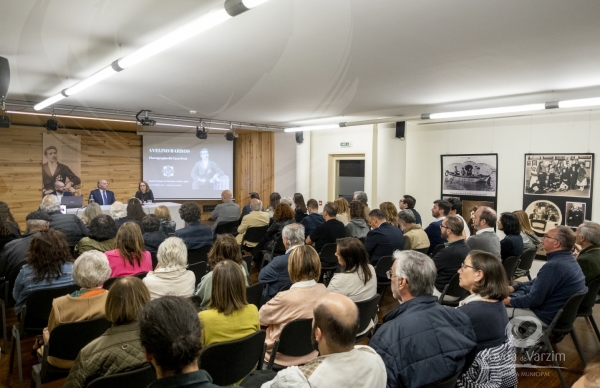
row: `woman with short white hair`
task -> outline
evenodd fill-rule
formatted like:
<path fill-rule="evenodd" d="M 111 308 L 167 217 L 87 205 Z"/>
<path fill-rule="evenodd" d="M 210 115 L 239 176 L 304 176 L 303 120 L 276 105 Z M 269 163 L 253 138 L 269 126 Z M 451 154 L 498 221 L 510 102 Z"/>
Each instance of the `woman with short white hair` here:
<path fill-rule="evenodd" d="M 183 240 L 177 237 L 169 237 L 159 246 L 157 254 L 158 263 L 154 271 L 149 272 L 143 280 L 150 292 L 151 299 L 156 299 L 167 295 L 188 297 L 193 295 L 196 282 L 195 274 L 191 271 L 187 270 L 187 248 Z"/>

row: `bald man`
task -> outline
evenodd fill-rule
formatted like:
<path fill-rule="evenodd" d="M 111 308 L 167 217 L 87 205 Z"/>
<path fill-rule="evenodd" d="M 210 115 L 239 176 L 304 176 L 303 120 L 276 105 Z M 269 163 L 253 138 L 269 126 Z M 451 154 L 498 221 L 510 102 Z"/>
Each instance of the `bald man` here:
<path fill-rule="evenodd" d="M 314 309 L 314 315 L 312 335 L 311 339 L 315 348 L 319 350 L 320 356 L 299 367 L 293 366 L 280 371 L 273 380 L 262 385 L 262 388 L 277 387 L 310 387 L 315 388 L 324 387 L 351 387 L 382 388 L 386 387 L 386 369 L 381 357 L 369 346 L 355 345 L 355 339 L 358 331 L 359 321 L 358 309 L 355 303 L 346 296 L 335 293 L 326 293 L 317 303 Z"/>
<path fill-rule="evenodd" d="M 210 218 L 215 221 L 213 225 L 213 232 L 219 223 L 224 223 L 232 221 L 237 221 L 240 214 L 240 206 L 232 201 L 233 196 L 231 190 L 224 190 L 221 194 L 222 203 L 216 206 L 212 213 Z"/>
<path fill-rule="evenodd" d="M 65 184 L 61 181 L 56 181 L 54 185 L 54 191 L 50 194 L 58 196 L 59 202 L 61 201 L 63 196 L 70 196 L 74 195 L 72 193 L 65 190 Z"/>

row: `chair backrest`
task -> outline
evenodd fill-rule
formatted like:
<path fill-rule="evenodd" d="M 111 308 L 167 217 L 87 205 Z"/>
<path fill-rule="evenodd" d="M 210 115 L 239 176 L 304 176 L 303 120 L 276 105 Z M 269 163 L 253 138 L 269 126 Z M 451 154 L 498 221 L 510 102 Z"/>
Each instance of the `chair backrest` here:
<path fill-rule="evenodd" d="M 14 306 L 15 302 L 16 302 L 12 296 L 13 292 L 14 285 L 17 277 L 22 268 L 27 262 L 22 262 L 13 269 L 5 278 L 4 284 L 4 288 L 0 297 L 5 303 L 6 307 L 10 307 Z"/>
<path fill-rule="evenodd" d="M 282 236 L 280 235 L 277 239 L 272 252 L 274 257 L 276 253 L 284 254 L 286 250 L 285 245 L 284 245 Z"/>
<path fill-rule="evenodd" d="M 363 244 L 365 244 L 366 238 L 365 237 L 362 237 L 358 238 Z"/>
<path fill-rule="evenodd" d="M 355 302 L 358 308 L 359 312 L 359 326 L 358 333 L 365 331 L 370 324 L 378 308 L 378 304 L 381 296 L 378 293 L 371 298 L 365 301 Z"/>
<path fill-rule="evenodd" d="M 559 311 L 548 328 L 548 332 L 554 331 L 563 333 L 572 331 L 574 322 L 577 317 L 577 313 L 580 305 L 587 293 L 587 289 L 586 292 L 579 294 L 574 295 L 570 297 Z"/>
<path fill-rule="evenodd" d="M 144 367 L 130 371 L 106 376 L 93 380 L 86 386 L 89 388 L 122 388 L 141 387 L 145 387 L 157 380 L 156 373 L 151 365 L 146 365 Z"/>
<path fill-rule="evenodd" d="M 386 272 L 390 270 L 395 260 L 393 256 L 384 256 L 382 257 L 381 257 L 377 264 L 375 268 L 376 275 L 377 277 L 386 278 L 387 280 L 387 276 Z"/>
<path fill-rule="evenodd" d="M 80 287 L 74 284 L 68 286 L 42 289 L 34 291 L 27 297 L 25 305 L 26 305 L 25 314 L 22 318 L 24 323 L 22 328 L 26 331 L 41 331 L 48 325 L 48 321 L 52 307 L 53 299 L 70 294 L 78 290 Z"/>
<path fill-rule="evenodd" d="M 246 255 L 242 257 L 243 260 L 246 264 L 246 268 L 249 274 L 252 266 L 253 256 L 251 255 Z"/>
<path fill-rule="evenodd" d="M 445 249 L 445 244 L 440 244 L 436 246 L 435 246 L 433 250 L 432 249 L 431 257 L 435 256 L 437 253 L 443 249 Z"/>
<path fill-rule="evenodd" d="M 461 287 L 460 288 L 459 281 L 459 275 L 457 271 L 452 277 L 450 281 L 445 289 L 445 293 L 440 296 L 439 302 L 442 303 L 443 297 L 447 295 L 450 296 L 459 297 L 459 301 L 469 295 L 469 292 Z"/>
<path fill-rule="evenodd" d="M 311 340 L 312 326 L 313 318 L 307 318 L 303 319 L 294 320 L 286 324 L 282 330 L 279 340 L 278 352 L 293 357 L 297 357 L 309 354 L 314 350 Z"/>
<path fill-rule="evenodd" d="M 214 384 L 221 386 L 231 385 L 247 376 L 264 358 L 266 331 L 260 330 L 255 333 L 238 340 L 210 345 L 203 350 L 200 356 L 200 367 L 208 372 L 212 379 Z"/>
<path fill-rule="evenodd" d="M 189 264 L 187 269 L 193 272 L 195 276 L 196 280 L 195 281 L 195 285 L 199 284 L 201 280 L 202 277 L 207 274 L 207 268 L 208 270 L 207 262 L 198 262 L 193 264 Z"/>
<path fill-rule="evenodd" d="M 103 286 L 104 289 L 109 290 L 112 285 L 116 280 L 127 276 L 118 276 L 120 277 L 115 277 L 107 279 Z M 141 272 L 141 273 L 130 275 L 129 276 L 137 277 L 138 278 L 141 280 L 146 277 L 146 276 L 148 272 Z"/>
<path fill-rule="evenodd" d="M 291 289 L 292 283 L 287 283 L 289 284 L 286 284 L 281 287 L 278 292 L 286 291 Z"/>
<path fill-rule="evenodd" d="M 456 385 L 458 379 L 462 372 L 462 369 L 461 371 L 455 375 L 441 381 L 428 384 L 422 387 L 423 388 L 454 388 Z"/>
<path fill-rule="evenodd" d="M 150 251 L 152 263 L 152 269 L 155 269 L 157 264 L 158 264 L 157 251 Z"/>
<path fill-rule="evenodd" d="M 104 317 L 83 321 L 60 324 L 53 329 L 51 334 L 48 346 L 48 356 L 59 358 L 65 360 L 75 360 L 80 350 L 93 340 L 101 336 L 107 329 L 111 327 L 111 323 Z"/>
<path fill-rule="evenodd" d="M 268 225 L 264 225 L 266 226 L 256 227 L 252 227 L 248 228 L 244 234 L 242 244 L 240 245 L 244 245 L 245 242 L 256 243 L 258 243 L 266 233 L 268 229 Z"/>
<path fill-rule="evenodd" d="M 520 259 L 521 260 L 518 267 L 519 269 L 527 271 L 531 269 L 532 265 L 537 253 L 537 249 L 536 248 L 532 248 L 524 251 Z"/>
<path fill-rule="evenodd" d="M 246 297 L 249 304 L 255 305 L 259 310 L 261 306 L 262 293 L 263 289 L 263 284 L 259 283 L 257 283 L 253 285 L 246 288 Z"/>
<path fill-rule="evenodd" d="M 337 264 L 337 258 L 335 254 L 337 249 L 337 244 L 335 243 L 329 243 L 324 245 L 319 253 L 319 256 L 322 262 L 330 264 L 332 263 Z"/>
<path fill-rule="evenodd" d="M 597 296 L 600 289 L 600 275 L 590 281 L 587 285 L 588 289 L 586 296 L 582 300 L 578 310 L 578 315 L 591 315 L 593 311 L 593 307 L 595 306 Z"/>
<path fill-rule="evenodd" d="M 139 278 L 141 280 L 145 278 L 148 272 L 146 271 L 147 272 L 142 272 L 132 275 L 131 276 Z"/>
<path fill-rule="evenodd" d="M 502 262 L 502 264 L 504 269 L 508 280 L 511 283 L 519 263 L 520 257 L 521 256 L 512 256 L 507 258 Z"/>
<path fill-rule="evenodd" d="M 218 223 L 215 229 L 214 234 L 215 236 L 221 234 L 231 234 L 235 233 L 239 225 L 239 220 L 233 220 L 235 221 L 224 222 Z"/>
<path fill-rule="evenodd" d="M 208 253 L 212 247 L 213 246 L 209 244 L 202 247 L 198 249 L 190 250 L 188 250 L 188 264 L 191 264 L 204 261 L 207 262 L 208 260 Z"/>
<path fill-rule="evenodd" d="M 429 249 L 429 247 L 424 248 L 416 249 L 414 250 L 416 251 L 424 254 L 428 254 L 427 253 Z"/>

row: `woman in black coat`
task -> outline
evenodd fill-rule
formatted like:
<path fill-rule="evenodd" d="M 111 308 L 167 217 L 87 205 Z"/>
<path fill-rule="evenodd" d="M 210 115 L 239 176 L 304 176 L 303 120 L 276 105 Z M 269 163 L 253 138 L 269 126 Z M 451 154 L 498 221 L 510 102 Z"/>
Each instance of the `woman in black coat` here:
<path fill-rule="evenodd" d="M 523 246 L 523 240 L 520 234 L 521 233 L 521 229 L 518 217 L 512 213 L 505 212 L 501 214 L 500 218 L 498 221 L 498 229 L 503 231 L 506 236 L 500 243 L 501 247 L 501 260 L 503 261 L 507 258 L 513 256 L 519 256 L 523 254 L 524 247 Z"/>

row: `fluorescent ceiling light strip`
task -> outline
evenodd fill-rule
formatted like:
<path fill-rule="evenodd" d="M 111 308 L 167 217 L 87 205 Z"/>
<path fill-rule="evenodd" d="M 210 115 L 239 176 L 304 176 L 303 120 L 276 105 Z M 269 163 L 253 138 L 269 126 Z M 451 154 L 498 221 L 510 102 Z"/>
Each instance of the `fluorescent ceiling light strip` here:
<path fill-rule="evenodd" d="M 61 118 L 78 119 L 97 120 L 113 122 L 119 122 L 135 124 L 135 120 L 124 120 L 104 118 L 88 117 L 82 116 L 60 115 L 54 115 L 43 113 L 26 112 L 16 111 L 6 111 L 6 113 L 15 114 L 25 115 L 42 116 L 56 117 Z"/>
<path fill-rule="evenodd" d="M 464 117 L 485 115 L 489 115 L 520 112 L 530 111 L 545 110 L 545 103 L 539 104 L 533 104 L 517 106 L 504 107 L 483 109 L 462 111 L 453 112 L 437 113 L 430 114 L 430 119 L 436 119 L 451 118 Z"/>
<path fill-rule="evenodd" d="M 306 126 L 304 127 L 287 128 L 283 131 L 286 132 L 291 132 L 308 131 L 312 130 L 333 129 L 338 129 L 340 128 L 339 124 L 327 124 L 325 125 Z"/>
<path fill-rule="evenodd" d="M 162 126 L 178 127 L 185 128 L 203 128 L 217 130 L 230 131 L 230 129 L 226 128 L 213 127 L 198 125 L 188 125 L 178 124 L 160 123 L 156 122 L 155 126 L 161 125 Z"/>
<path fill-rule="evenodd" d="M 175 45 L 194 36 L 219 24 L 231 18 L 224 8 L 220 8 L 202 16 L 149 44 L 118 60 L 119 67 L 125 69 L 134 65 Z"/>
<path fill-rule="evenodd" d="M 242 0 L 242 1 L 243 4 L 246 8 L 251 9 L 266 2 L 267 0 Z"/>
<path fill-rule="evenodd" d="M 558 104 L 559 108 L 565 108 L 582 107 L 589 106 L 600 105 L 600 98 L 586 98 L 588 99 L 567 100 L 563 101 L 559 101 Z"/>
<path fill-rule="evenodd" d="M 64 93 L 68 96 L 74 95 L 80 91 L 101 81 L 118 72 L 112 68 L 111 64 L 109 66 L 97 72 L 91 76 L 85 79 L 71 87 L 66 89 Z"/>
<path fill-rule="evenodd" d="M 59 93 L 35 105 L 34 108 L 36 110 L 40 110 L 57 102 L 65 98 L 65 96 L 61 93 Z"/>

